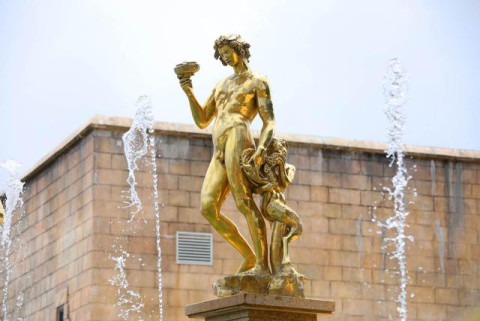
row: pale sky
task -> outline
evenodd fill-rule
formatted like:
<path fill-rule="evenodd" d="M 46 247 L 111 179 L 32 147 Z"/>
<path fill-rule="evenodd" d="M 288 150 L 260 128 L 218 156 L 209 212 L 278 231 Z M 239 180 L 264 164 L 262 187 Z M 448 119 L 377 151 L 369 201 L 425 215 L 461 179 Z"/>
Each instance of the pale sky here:
<path fill-rule="evenodd" d="M 150 1 L 92 0 L 76 1 L 54 0 L 46 1 L 0 0 L 0 126 L 1 130 L 0 161 L 11 158 L 24 163 L 23 171 L 27 170 L 75 130 L 96 114 L 111 116 L 133 117 L 136 98 L 147 93 L 153 101 L 156 120 L 193 124 L 187 101 L 172 70 L 176 63 L 194 60 L 202 66 L 193 79 L 194 89 L 199 101 L 204 101 L 217 82 L 233 72 L 213 58 L 213 42 L 221 34 L 238 33 L 251 44 L 251 67 L 255 72 L 266 75 L 269 79 L 276 117 L 278 132 L 386 142 L 387 121 L 383 113 L 382 81 L 389 59 L 396 57 L 401 59 L 409 73 L 409 99 L 405 107 L 407 121 L 406 144 L 480 150 L 480 97 L 480 1 L 349 0 L 276 1 Z M 2 172 L 0 187 L 4 187 L 4 176 Z"/>

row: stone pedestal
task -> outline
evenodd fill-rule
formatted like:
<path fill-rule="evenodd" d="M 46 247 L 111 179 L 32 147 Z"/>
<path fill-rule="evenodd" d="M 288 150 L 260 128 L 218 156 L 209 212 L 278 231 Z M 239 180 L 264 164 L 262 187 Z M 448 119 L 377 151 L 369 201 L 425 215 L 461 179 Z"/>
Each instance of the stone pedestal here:
<path fill-rule="evenodd" d="M 185 311 L 186 315 L 190 318 L 205 319 L 205 321 L 308 321 L 317 321 L 317 314 L 332 314 L 335 308 L 335 303 L 331 301 L 267 295 L 263 295 L 246 293 L 241 293 L 232 296 L 199 303 L 186 306 Z"/>

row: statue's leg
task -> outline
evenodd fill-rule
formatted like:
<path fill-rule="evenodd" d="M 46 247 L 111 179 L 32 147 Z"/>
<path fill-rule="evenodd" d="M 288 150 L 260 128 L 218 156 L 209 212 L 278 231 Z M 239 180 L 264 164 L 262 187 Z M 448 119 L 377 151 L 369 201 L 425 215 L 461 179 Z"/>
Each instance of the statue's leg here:
<path fill-rule="evenodd" d="M 301 227 L 302 223 L 300 218 L 297 213 L 296 213 L 284 203 L 277 199 L 272 198 L 266 207 L 266 212 L 268 216 L 272 221 L 276 221 L 281 222 L 294 229 L 295 230 L 300 229 L 301 233 Z"/>
<path fill-rule="evenodd" d="M 215 156 L 211 161 L 204 180 L 201 193 L 201 214 L 205 217 L 221 236 L 240 252 L 244 259 L 242 265 L 237 272 L 242 272 L 251 268 L 255 265 L 255 255 L 247 241 L 240 233 L 236 225 L 219 211 L 229 191 L 229 186 L 225 169 Z"/>
<path fill-rule="evenodd" d="M 275 264 L 275 269 L 278 273 L 280 261 L 283 266 L 290 265 L 289 252 L 289 246 L 290 242 L 296 239 L 302 232 L 302 223 L 300 217 L 294 211 L 281 201 L 278 199 L 272 199 L 266 207 L 266 211 L 270 217 L 276 221 L 272 235 L 271 261 L 273 266 Z"/>
<path fill-rule="evenodd" d="M 240 165 L 240 161 L 242 152 L 245 148 L 253 147 L 253 142 L 249 141 L 248 133 L 246 128 L 239 126 L 230 130 L 225 150 L 225 165 L 231 192 L 236 204 L 238 210 L 245 216 L 252 239 L 256 256 L 256 264 L 254 268 L 247 272 L 250 274 L 256 274 L 269 273 L 268 262 L 268 253 L 266 235 L 266 226 L 263 218 L 253 199 L 251 187 L 247 179 L 243 173 Z"/>
<path fill-rule="evenodd" d="M 272 231 L 270 247 L 270 262 L 272 269 L 272 274 L 276 274 L 282 271 L 282 263 L 284 254 L 283 247 L 284 243 L 283 242 L 283 238 L 287 230 L 287 226 L 283 223 L 276 221 L 273 224 Z"/>

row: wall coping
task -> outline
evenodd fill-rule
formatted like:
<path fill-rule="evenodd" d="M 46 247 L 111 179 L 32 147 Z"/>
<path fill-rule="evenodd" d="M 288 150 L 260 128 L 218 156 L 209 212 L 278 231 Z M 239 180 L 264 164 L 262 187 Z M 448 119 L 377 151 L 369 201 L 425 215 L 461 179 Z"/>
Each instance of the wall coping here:
<path fill-rule="evenodd" d="M 116 117 L 112 117 L 100 115 L 96 115 L 66 138 L 62 142 L 27 171 L 22 180 L 27 181 L 33 177 L 79 141 L 85 137 L 94 130 L 128 130 L 131 126 L 132 122 L 132 118 Z M 276 137 L 285 139 L 289 144 L 296 145 L 313 145 L 328 149 L 364 152 L 376 154 L 385 154 L 386 144 L 381 142 L 314 136 L 280 133 L 275 133 Z M 405 145 L 405 150 L 407 155 L 422 158 L 447 159 L 453 159 L 472 162 L 480 162 L 480 150 L 475 150 L 455 149 L 449 148 Z M 179 136 L 206 138 L 211 136 L 211 128 L 202 130 L 193 125 L 155 121 L 154 128 L 157 133 L 162 133 Z M 258 138 L 259 132 L 254 130 L 253 135 Z"/>

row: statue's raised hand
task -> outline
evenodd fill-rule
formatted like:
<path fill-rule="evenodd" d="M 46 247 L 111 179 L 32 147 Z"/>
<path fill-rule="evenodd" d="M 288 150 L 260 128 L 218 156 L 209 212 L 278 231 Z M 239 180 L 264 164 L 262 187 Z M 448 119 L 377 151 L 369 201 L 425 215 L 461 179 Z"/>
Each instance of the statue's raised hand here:
<path fill-rule="evenodd" d="M 190 77 L 200 69 L 199 65 L 195 62 L 183 62 L 185 63 L 178 64 L 174 69 L 175 73 L 176 73 L 179 80 L 180 80 L 180 84 L 185 93 L 189 96 L 193 95 L 193 88 L 192 83 Z"/>
<path fill-rule="evenodd" d="M 184 77 L 178 76 L 180 83 L 181 86 L 186 95 L 189 96 L 193 95 L 193 87 L 191 79 L 188 77 Z"/>

